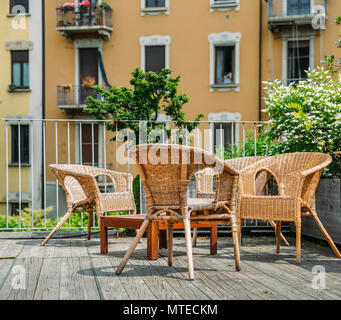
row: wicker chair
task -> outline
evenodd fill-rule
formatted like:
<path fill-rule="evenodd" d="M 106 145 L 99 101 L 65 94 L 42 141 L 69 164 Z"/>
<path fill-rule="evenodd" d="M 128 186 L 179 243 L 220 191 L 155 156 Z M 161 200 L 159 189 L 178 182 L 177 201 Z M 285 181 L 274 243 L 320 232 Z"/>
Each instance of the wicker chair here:
<path fill-rule="evenodd" d="M 213 180 L 215 173 L 211 168 L 207 168 L 197 173 L 195 177 L 196 187 L 196 196 L 199 198 L 214 198 L 215 194 L 213 191 Z M 232 168 L 238 172 L 257 162 L 266 158 L 262 156 L 254 156 L 250 157 L 237 158 L 224 161 L 228 166 Z M 257 176 L 256 181 L 256 195 L 265 195 L 265 187 L 267 184 L 269 178 L 267 173 L 263 172 Z M 193 238 L 193 245 L 196 246 L 197 234 L 197 229 L 194 229 Z M 287 240 L 281 232 L 280 235 L 283 242 L 288 246 L 290 245 Z M 270 219 L 269 223 L 276 231 L 276 223 Z M 239 225 L 240 229 L 243 225 Z M 241 235 L 241 229 L 240 232 L 240 237 Z"/>
<path fill-rule="evenodd" d="M 110 170 L 80 165 L 59 165 L 55 164 L 49 166 L 63 188 L 65 192 L 67 204 L 67 212 L 65 215 L 43 242 L 42 245 L 45 245 L 54 234 L 65 223 L 72 213 L 79 212 L 89 212 L 88 237 L 89 240 L 91 236 L 91 229 L 93 222 L 93 212 L 96 211 L 97 221 L 99 222 L 99 216 L 107 212 L 115 212 L 126 211 L 135 214 L 136 210 L 132 188 L 132 174 L 115 172 Z M 97 183 L 96 178 L 102 176 L 106 176 L 114 183 L 114 193 L 101 193 Z"/>
<path fill-rule="evenodd" d="M 285 154 L 269 157 L 254 164 L 245 169 L 240 172 L 239 186 L 238 221 L 240 225 L 242 219 L 270 220 L 276 221 L 276 241 L 277 253 L 280 253 L 280 234 L 282 221 L 290 221 L 295 222 L 296 228 L 296 260 L 299 264 L 301 260 L 301 216 L 311 216 L 315 221 L 327 240 L 337 257 L 341 258 L 340 253 L 318 217 L 316 212 L 315 201 L 315 194 L 320 178 L 322 172 L 332 161 L 331 156 L 320 153 L 314 153 L 304 152 L 302 153 L 293 153 Z M 279 196 L 261 196 L 256 194 L 256 176 L 262 172 L 266 172 L 274 178 L 277 184 Z"/>
<path fill-rule="evenodd" d="M 147 211 L 146 219 L 118 268 L 115 274 L 120 274 L 147 228 L 151 220 L 166 220 L 168 224 L 168 265 L 172 265 L 173 256 L 172 247 L 173 224 L 177 222 L 183 222 L 185 231 L 187 258 L 189 279 L 194 279 L 190 221 L 196 223 L 211 223 L 231 225 L 234 245 L 234 254 L 236 269 L 240 271 L 240 262 L 238 238 L 238 229 L 235 218 L 235 201 L 238 178 L 238 174 L 217 157 L 198 148 L 177 145 L 156 144 L 152 145 L 140 145 L 133 148 L 133 157 L 136 161 L 146 193 Z M 215 168 L 219 174 L 217 178 L 217 191 L 214 199 L 187 199 L 187 189 L 194 174 L 198 171 L 207 167 Z M 160 157 L 160 162 L 154 160 Z M 155 154 L 156 158 L 151 156 Z"/>

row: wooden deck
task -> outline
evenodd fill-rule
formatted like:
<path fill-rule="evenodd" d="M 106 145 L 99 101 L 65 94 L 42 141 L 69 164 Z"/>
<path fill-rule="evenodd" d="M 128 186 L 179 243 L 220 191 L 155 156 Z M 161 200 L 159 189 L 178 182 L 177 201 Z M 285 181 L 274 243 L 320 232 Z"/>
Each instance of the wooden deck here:
<path fill-rule="evenodd" d="M 270 236 L 244 236 L 241 251 L 242 272 L 236 272 L 234 268 L 233 251 L 230 238 L 218 238 L 218 256 L 209 256 L 209 239 L 199 238 L 198 245 L 194 250 L 195 281 L 187 280 L 185 245 L 184 239 L 175 239 L 173 268 L 167 265 L 167 250 L 160 250 L 160 260 L 152 261 L 146 260 L 146 238 L 138 247 L 121 276 L 116 276 L 114 272 L 132 239 L 109 237 L 109 255 L 101 255 L 98 234 L 90 241 L 85 240 L 85 234 L 79 238 L 52 239 L 45 248 L 40 246 L 41 240 L 33 238 L 45 235 L 43 233 L 0 233 L 0 299 L 38 300 L 43 299 L 99 299 L 178 300 L 182 299 L 203 300 L 221 300 L 254 299 L 259 300 L 286 299 L 341 299 L 341 261 L 334 256 L 330 248 L 303 240 L 301 265 L 295 265 L 295 246 L 283 247 L 280 255 L 275 253 L 275 238 Z M 317 265 L 325 266 L 326 272 L 326 289 L 317 290 L 312 287 L 313 274 L 311 269 Z M 24 270 L 24 288 L 16 288 L 14 279 Z M 71 234 L 59 232 L 56 237 Z M 295 239 L 289 236 L 290 243 L 294 245 Z M 8 236 L 15 239 L 7 240 Z"/>

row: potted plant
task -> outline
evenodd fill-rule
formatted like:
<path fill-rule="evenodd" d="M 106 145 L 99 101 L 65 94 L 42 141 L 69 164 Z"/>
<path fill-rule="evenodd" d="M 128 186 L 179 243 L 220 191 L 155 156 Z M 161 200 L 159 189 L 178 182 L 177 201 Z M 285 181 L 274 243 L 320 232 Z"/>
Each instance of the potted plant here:
<path fill-rule="evenodd" d="M 62 7 L 63 7 L 64 13 L 68 12 L 69 11 L 74 11 L 75 7 L 75 4 L 72 2 L 67 2 L 65 3 L 64 3 Z"/>
<path fill-rule="evenodd" d="M 90 76 L 86 76 L 86 77 L 82 79 L 82 86 L 85 88 L 92 88 L 96 83 L 96 79 L 94 77 Z"/>
<path fill-rule="evenodd" d="M 9 91 L 11 92 L 15 91 L 16 87 L 17 88 L 16 84 L 13 83 L 9 84 L 8 88 L 9 86 Z"/>
<path fill-rule="evenodd" d="M 61 27 L 65 26 L 64 20 L 59 20 L 57 25 L 59 26 L 57 27 Z"/>
<path fill-rule="evenodd" d="M 99 6 L 100 8 L 107 9 L 111 9 L 111 6 L 107 3 L 106 2 L 102 2 Z"/>

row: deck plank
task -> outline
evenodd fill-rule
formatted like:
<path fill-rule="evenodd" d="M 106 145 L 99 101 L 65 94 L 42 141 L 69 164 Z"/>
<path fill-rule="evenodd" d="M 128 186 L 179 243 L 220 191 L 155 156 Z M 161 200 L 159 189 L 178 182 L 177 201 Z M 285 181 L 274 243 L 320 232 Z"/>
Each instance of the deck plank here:
<path fill-rule="evenodd" d="M 35 294 L 33 298 L 35 300 L 59 300 L 60 286 L 61 264 L 62 258 L 51 258 L 47 259 L 43 259 L 43 263 Z"/>

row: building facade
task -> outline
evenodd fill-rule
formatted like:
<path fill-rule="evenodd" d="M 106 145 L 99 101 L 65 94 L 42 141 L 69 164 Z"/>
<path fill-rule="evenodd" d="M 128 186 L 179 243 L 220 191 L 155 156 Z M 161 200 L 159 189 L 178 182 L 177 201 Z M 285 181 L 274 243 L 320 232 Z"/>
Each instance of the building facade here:
<path fill-rule="evenodd" d="M 41 19 L 42 15 L 41 4 L 37 1 L 12 0 L 0 6 L 0 27 L 1 31 L 0 42 L 0 68 L 1 72 L 0 87 L 1 92 L 0 99 L 0 124 L 1 128 L 0 141 L 2 148 L 0 159 L 1 170 L 0 203 L 1 213 L 6 211 L 10 214 L 17 215 L 21 203 L 21 208 L 31 207 L 40 208 L 42 154 L 41 153 L 41 124 L 34 119 L 42 119 L 42 26 Z"/>

